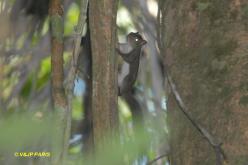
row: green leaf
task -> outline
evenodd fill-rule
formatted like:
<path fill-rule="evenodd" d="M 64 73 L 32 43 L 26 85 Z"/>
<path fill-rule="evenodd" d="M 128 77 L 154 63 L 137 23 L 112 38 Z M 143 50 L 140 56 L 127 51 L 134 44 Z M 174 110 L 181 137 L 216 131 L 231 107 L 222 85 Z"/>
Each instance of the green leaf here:
<path fill-rule="evenodd" d="M 65 36 L 71 35 L 74 31 L 74 27 L 76 26 L 78 21 L 79 13 L 80 12 L 79 9 L 78 5 L 76 3 L 72 3 L 72 4 L 69 9 L 66 16 L 65 23 L 65 33 L 64 31 Z"/>

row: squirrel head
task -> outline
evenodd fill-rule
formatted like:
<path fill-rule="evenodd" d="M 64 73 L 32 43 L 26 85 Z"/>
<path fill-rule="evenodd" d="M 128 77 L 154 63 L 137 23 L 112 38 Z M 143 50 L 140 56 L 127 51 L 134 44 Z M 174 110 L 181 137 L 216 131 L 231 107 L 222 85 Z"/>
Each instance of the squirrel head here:
<path fill-rule="evenodd" d="M 135 32 L 132 32 L 128 34 L 127 37 L 127 41 L 133 48 L 138 47 L 140 47 L 146 44 L 147 42 L 147 41 L 143 39 L 143 37 L 138 33 L 140 32 L 133 33 Z"/>

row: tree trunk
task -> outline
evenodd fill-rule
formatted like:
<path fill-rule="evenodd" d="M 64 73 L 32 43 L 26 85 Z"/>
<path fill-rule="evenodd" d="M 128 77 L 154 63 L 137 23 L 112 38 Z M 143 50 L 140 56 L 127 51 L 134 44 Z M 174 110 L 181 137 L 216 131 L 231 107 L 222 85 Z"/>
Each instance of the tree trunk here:
<path fill-rule="evenodd" d="M 53 150 L 52 165 L 64 165 L 65 161 L 69 144 L 70 120 L 70 112 L 68 108 L 68 104 L 65 93 L 65 89 L 63 84 L 64 80 L 63 59 L 64 44 L 63 37 L 64 29 L 63 22 L 64 24 L 63 15 L 63 8 L 61 0 L 51 0 L 49 10 L 50 21 L 51 33 L 51 82 L 52 98 L 55 112 L 55 116 L 53 140 Z"/>
<path fill-rule="evenodd" d="M 92 46 L 92 100 L 93 129 L 94 145 L 98 146 L 98 144 L 106 139 L 107 135 L 114 135 L 118 127 L 117 99 L 117 80 L 116 57 L 115 49 L 116 39 L 116 23 L 117 7 L 118 1 L 112 0 L 93 0 L 89 1 L 90 31 Z"/>
<path fill-rule="evenodd" d="M 164 61 L 168 67 L 172 78 L 184 102 L 194 119 L 199 123 L 215 137 L 223 143 L 222 147 L 226 155 L 226 164 L 231 165 L 246 165 L 248 162 L 248 116 L 248 51 L 247 47 L 248 43 L 248 2 L 243 0 L 211 0 L 207 1 L 189 0 L 183 0 L 179 1 L 171 0 L 161 1 L 162 23 L 160 28 L 162 37 L 161 47 L 166 48 L 161 50 L 164 57 Z M 216 159 L 214 150 L 198 131 L 196 130 L 179 109 L 179 107 L 171 93 L 168 99 L 168 110 L 171 145 L 171 160 L 173 165 L 211 165 L 216 164 Z"/>

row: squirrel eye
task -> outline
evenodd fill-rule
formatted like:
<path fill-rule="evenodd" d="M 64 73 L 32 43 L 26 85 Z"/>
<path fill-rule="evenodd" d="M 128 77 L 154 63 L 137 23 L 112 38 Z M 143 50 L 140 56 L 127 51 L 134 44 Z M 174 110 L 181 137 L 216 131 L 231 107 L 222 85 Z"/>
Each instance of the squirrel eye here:
<path fill-rule="evenodd" d="M 138 41 L 140 39 L 136 38 L 135 41 Z"/>

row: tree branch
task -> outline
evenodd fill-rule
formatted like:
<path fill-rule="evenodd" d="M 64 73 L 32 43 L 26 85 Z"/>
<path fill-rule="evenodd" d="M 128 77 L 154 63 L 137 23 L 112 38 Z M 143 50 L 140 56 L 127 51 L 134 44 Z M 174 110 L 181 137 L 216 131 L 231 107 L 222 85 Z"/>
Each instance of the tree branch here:
<path fill-rule="evenodd" d="M 152 160 L 147 163 L 147 165 L 151 165 L 157 161 L 163 158 L 168 156 L 168 153 L 161 155 Z"/>
<path fill-rule="evenodd" d="M 66 142 L 66 146 L 69 146 L 69 142 L 68 140 L 70 136 L 71 124 L 71 120 L 72 102 L 73 96 L 74 82 L 76 75 L 77 67 L 77 63 L 80 51 L 80 49 L 81 39 L 83 35 L 83 31 L 86 20 L 86 15 L 88 3 L 88 0 L 81 0 L 80 9 L 80 13 L 78 23 L 75 29 L 75 33 L 74 46 L 69 71 L 66 78 L 65 83 L 67 98 L 68 106 L 67 120 L 65 131 L 65 135 L 67 140 Z"/>

